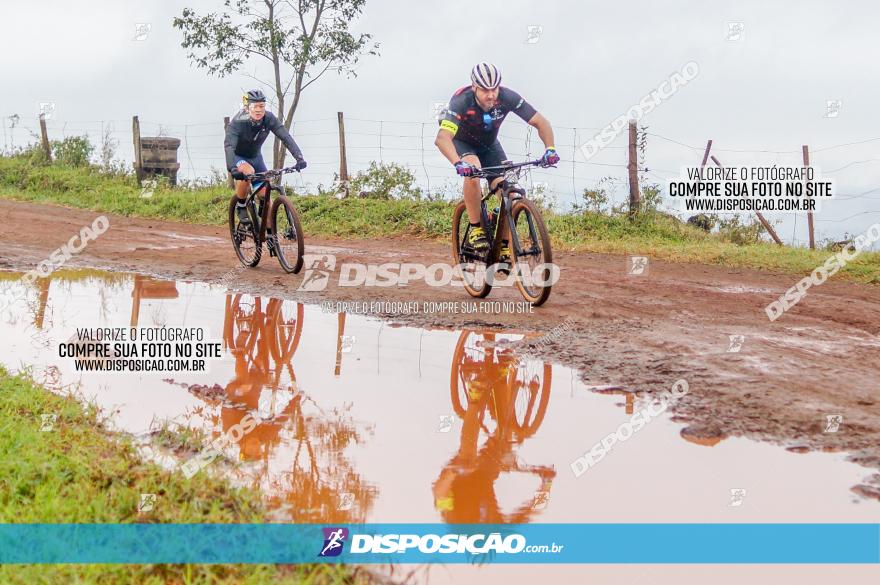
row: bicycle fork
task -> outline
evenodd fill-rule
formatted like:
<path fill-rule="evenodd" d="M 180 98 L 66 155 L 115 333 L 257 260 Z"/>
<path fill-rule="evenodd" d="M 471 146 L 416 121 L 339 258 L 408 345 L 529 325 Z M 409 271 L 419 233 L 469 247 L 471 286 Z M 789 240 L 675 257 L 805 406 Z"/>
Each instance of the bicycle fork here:
<path fill-rule="evenodd" d="M 529 250 L 524 250 L 515 226 L 512 213 L 512 204 L 507 206 L 507 213 L 508 225 L 510 226 L 511 244 L 513 250 L 516 256 L 538 256 L 541 252 L 537 231 L 532 214 L 526 208 L 522 213 L 526 214 L 528 234 L 532 244 Z M 514 257 L 513 262 L 519 261 Z"/>

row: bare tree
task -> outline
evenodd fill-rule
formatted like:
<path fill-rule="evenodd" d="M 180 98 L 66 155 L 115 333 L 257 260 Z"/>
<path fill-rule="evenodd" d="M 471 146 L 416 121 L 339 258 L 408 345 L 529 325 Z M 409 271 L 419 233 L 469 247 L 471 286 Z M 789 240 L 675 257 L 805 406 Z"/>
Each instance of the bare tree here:
<path fill-rule="evenodd" d="M 354 68 L 362 55 L 378 55 L 378 43 L 373 43 L 371 34 L 353 34 L 350 29 L 351 22 L 362 13 L 366 0 L 225 0 L 221 11 L 198 16 L 191 8 L 185 8 L 180 16 L 174 19 L 173 26 L 183 32 L 182 48 L 188 49 L 188 58 L 199 68 L 207 69 L 209 74 L 222 77 L 241 70 L 251 58 L 265 59 L 271 67 L 271 80 L 267 81 L 249 73 L 245 75 L 266 86 L 275 96 L 278 114 L 289 131 L 303 91 L 329 71 L 354 77 Z M 283 166 L 286 153 L 284 146 L 276 136 L 273 147 L 273 162 L 276 169 Z"/>

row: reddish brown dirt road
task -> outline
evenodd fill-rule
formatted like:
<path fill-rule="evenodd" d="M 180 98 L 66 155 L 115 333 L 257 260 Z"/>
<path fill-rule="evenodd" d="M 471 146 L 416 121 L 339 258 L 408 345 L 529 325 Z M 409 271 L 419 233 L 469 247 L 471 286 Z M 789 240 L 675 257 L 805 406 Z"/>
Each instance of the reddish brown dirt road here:
<path fill-rule="evenodd" d="M 741 436 L 777 443 L 798 452 L 809 450 L 847 451 L 852 459 L 875 471 L 880 464 L 880 287 L 833 282 L 815 288 L 792 310 L 770 323 L 763 308 L 798 280 L 800 275 L 781 275 L 714 266 L 674 264 L 651 260 L 647 276 L 629 276 L 626 257 L 592 254 L 557 253 L 562 276 L 547 304 L 530 314 L 457 314 L 448 312 L 387 316 L 392 321 L 424 326 L 466 327 L 473 324 L 546 332 L 570 319 L 574 327 L 554 339 L 544 338 L 535 351 L 548 360 L 579 368 L 586 384 L 619 386 L 631 392 L 655 392 L 669 388 L 678 377 L 688 381 L 691 392 L 673 407 L 677 420 L 687 423 L 686 436 L 708 444 L 723 436 Z M 257 269 L 239 270 L 226 228 L 109 216 L 111 229 L 66 264 L 145 273 L 169 279 L 223 282 L 233 289 L 311 302 L 332 300 L 451 301 L 472 303 L 463 289 L 430 287 L 422 282 L 394 288 L 337 287 L 333 278 L 324 292 L 297 292 L 304 275 L 287 275 L 267 253 Z M 100 214 L 81 210 L 0 200 L 2 247 L 0 268 L 29 270 Z M 307 237 L 307 253 L 333 253 L 341 263 L 451 262 L 449 245 L 406 238 L 383 240 L 332 240 Z M 516 288 L 495 289 L 487 301 L 521 301 Z M 860 494 L 880 498 L 880 474 L 856 489 Z M 838 432 L 825 432 L 826 415 L 844 415 Z M 740 351 L 729 351 L 731 334 L 744 336 Z"/>

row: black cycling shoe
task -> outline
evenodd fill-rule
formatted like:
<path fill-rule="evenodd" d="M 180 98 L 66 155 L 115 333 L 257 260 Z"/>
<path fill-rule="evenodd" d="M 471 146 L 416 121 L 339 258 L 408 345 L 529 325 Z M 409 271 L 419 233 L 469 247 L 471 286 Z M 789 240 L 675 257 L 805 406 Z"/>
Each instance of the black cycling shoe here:
<path fill-rule="evenodd" d="M 249 225 L 251 222 L 247 207 L 246 205 L 240 205 L 236 204 L 236 210 L 237 216 L 240 223 Z"/>

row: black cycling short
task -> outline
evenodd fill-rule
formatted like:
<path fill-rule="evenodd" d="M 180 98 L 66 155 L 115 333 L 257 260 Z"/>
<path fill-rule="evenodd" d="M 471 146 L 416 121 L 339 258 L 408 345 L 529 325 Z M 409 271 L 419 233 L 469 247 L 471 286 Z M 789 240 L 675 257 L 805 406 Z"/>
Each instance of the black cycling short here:
<path fill-rule="evenodd" d="M 481 168 L 499 166 L 508 159 L 498 139 L 488 147 L 474 145 L 458 139 L 453 139 L 453 143 L 459 156 L 474 155 L 479 159 Z M 503 175 L 497 174 L 490 172 L 490 176 L 486 178 L 490 181 Z"/>

